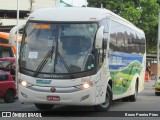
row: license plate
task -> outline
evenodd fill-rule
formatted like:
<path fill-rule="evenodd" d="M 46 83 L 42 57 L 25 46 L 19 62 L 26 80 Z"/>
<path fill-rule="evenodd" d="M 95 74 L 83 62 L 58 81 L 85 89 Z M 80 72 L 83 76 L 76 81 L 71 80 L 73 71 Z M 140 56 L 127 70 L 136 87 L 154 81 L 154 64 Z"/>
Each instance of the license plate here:
<path fill-rule="evenodd" d="M 58 96 L 47 96 L 47 100 L 50 101 L 60 101 L 60 97 Z"/>

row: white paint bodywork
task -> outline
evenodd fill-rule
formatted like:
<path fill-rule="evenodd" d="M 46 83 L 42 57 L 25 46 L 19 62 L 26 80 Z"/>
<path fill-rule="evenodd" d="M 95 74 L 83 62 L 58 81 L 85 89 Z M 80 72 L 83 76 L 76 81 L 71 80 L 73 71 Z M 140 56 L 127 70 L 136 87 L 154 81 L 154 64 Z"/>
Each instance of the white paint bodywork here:
<path fill-rule="evenodd" d="M 77 92 L 67 93 L 42 93 L 30 90 L 20 85 L 19 86 L 19 98 L 20 102 L 44 103 L 49 104 L 56 104 L 77 105 L 94 105 L 103 103 L 105 101 L 105 97 L 108 81 L 110 80 L 110 76 L 107 55 L 106 58 L 100 70 L 95 75 L 86 77 L 85 78 L 69 79 L 71 80 L 65 79 L 57 79 L 59 80 L 53 79 L 51 83 L 48 87 L 52 86 L 59 87 L 71 87 L 79 85 L 83 83 L 83 79 L 87 79 L 91 82 L 97 81 L 97 82 L 94 86 L 90 88 L 85 90 L 81 90 Z M 108 10 L 104 9 L 94 8 L 77 8 L 71 7 L 69 8 L 51 8 L 41 9 L 34 12 L 29 16 L 28 20 L 34 21 L 55 22 L 87 22 L 98 21 L 104 18 L 109 18 L 126 25 L 131 28 L 143 34 L 145 33 L 143 31 L 139 29 L 131 23 L 117 15 Z M 20 81 L 21 80 L 24 80 L 32 84 L 36 84 L 36 82 L 37 78 L 30 77 L 19 73 L 18 77 Z M 117 99 L 134 94 L 134 89 L 132 86 L 126 93 L 126 94 L 113 97 L 114 100 Z M 54 96 L 60 96 L 61 101 L 47 101 L 45 97 L 49 95 Z M 90 95 L 89 96 L 86 100 L 82 101 L 81 102 L 81 98 L 86 95 Z M 131 85 L 135 87 L 135 80 L 133 80 Z M 22 93 L 26 94 L 27 98 L 22 97 Z M 139 77 L 139 75 L 137 75 L 133 78 Z M 42 84 L 41 87 L 45 87 Z"/>

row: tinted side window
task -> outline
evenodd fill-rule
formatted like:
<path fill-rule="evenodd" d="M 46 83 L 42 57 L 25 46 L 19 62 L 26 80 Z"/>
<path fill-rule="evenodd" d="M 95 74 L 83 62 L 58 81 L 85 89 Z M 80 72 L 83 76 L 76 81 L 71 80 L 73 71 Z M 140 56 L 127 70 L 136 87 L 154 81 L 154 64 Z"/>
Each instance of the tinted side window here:
<path fill-rule="evenodd" d="M 118 24 L 117 29 L 117 42 L 118 50 L 123 52 L 127 51 L 125 49 L 126 44 L 125 46 L 125 37 L 124 32 L 125 26 L 124 26 L 120 24 Z"/>
<path fill-rule="evenodd" d="M 129 52 L 128 46 L 130 39 L 129 35 L 130 33 L 130 29 L 129 28 L 125 26 L 124 29 L 124 42 L 125 50 L 128 54 Z"/>
<path fill-rule="evenodd" d="M 114 51 L 118 51 L 125 52 L 127 48 L 126 46 L 128 45 L 127 38 L 126 27 L 122 25 L 121 24 L 114 21 L 111 21 L 111 25 L 110 36 L 110 48 Z"/>
<path fill-rule="evenodd" d="M 102 49 L 100 49 L 96 52 L 98 52 L 98 60 L 100 64 L 99 64 L 101 67 L 101 63 L 102 65 L 104 59 L 106 55 L 107 46 L 108 38 L 109 33 L 108 35 L 109 25 L 109 19 L 105 18 L 106 19 L 101 19 L 103 20 L 99 21 L 99 27 L 102 26 L 104 26 L 103 37 L 103 42 Z"/>
<path fill-rule="evenodd" d="M 0 81 L 3 81 L 8 80 L 8 77 L 6 73 L 4 72 L 0 72 Z"/>
<path fill-rule="evenodd" d="M 117 49 L 117 42 L 118 44 L 117 39 L 117 28 L 118 24 L 116 22 L 112 21 L 111 22 L 110 35 L 110 48 L 114 51 L 118 50 Z"/>
<path fill-rule="evenodd" d="M 128 44 L 128 51 L 129 53 L 133 53 L 135 50 L 134 46 L 135 40 L 135 34 L 134 30 L 130 29 L 129 39 Z"/>
<path fill-rule="evenodd" d="M 12 48 L 8 47 L 2 47 L 1 45 L 0 50 L 0 58 L 10 57 L 14 57 L 13 56 Z"/>
<path fill-rule="evenodd" d="M 108 33 L 109 25 L 109 19 L 105 18 L 107 19 L 103 19 L 99 22 L 99 26 L 104 26 L 104 33 Z"/>
<path fill-rule="evenodd" d="M 112 51 L 116 51 L 128 53 L 139 53 L 144 54 L 145 52 L 145 39 L 144 35 L 139 33 L 132 29 L 126 26 L 112 20 L 111 22 L 110 39 L 110 48 Z"/>
<path fill-rule="evenodd" d="M 140 49 L 140 51 L 143 55 L 145 52 L 145 40 L 146 42 L 144 35 L 140 34 L 139 37 L 140 47 L 139 45 Z"/>
<path fill-rule="evenodd" d="M 7 44 L 9 43 L 8 40 L 5 39 L 0 37 L 0 43 Z"/>

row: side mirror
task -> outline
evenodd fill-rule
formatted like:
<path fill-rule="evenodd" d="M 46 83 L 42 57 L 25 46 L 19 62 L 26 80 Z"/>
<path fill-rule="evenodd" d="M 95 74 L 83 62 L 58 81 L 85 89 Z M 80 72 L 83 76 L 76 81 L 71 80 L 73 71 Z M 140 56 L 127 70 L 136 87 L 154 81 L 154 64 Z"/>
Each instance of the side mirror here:
<path fill-rule="evenodd" d="M 102 48 L 103 38 L 103 36 L 104 26 L 101 26 L 97 31 L 96 35 L 95 44 L 95 48 Z"/>
<path fill-rule="evenodd" d="M 15 35 L 18 30 L 23 28 L 25 25 L 19 25 L 21 26 L 16 26 L 11 29 L 9 35 L 9 44 L 12 46 L 16 46 L 15 37 L 17 35 Z"/>

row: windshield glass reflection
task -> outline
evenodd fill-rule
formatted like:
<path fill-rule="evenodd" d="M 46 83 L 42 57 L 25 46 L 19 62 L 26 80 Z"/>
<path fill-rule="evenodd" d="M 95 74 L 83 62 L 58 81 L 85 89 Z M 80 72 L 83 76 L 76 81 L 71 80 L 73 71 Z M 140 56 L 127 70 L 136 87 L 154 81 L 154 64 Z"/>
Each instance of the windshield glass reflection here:
<path fill-rule="evenodd" d="M 97 24 L 95 23 L 86 23 L 80 24 L 82 23 L 72 24 L 52 24 L 34 23 L 30 22 L 27 26 L 25 30 L 25 37 L 24 37 L 22 46 L 21 51 L 20 66 L 23 68 L 30 70 L 35 71 L 35 74 L 42 73 L 74 73 L 86 71 L 93 70 L 95 66 L 95 55 L 92 53 L 93 49 L 93 43 L 97 28 Z"/>

